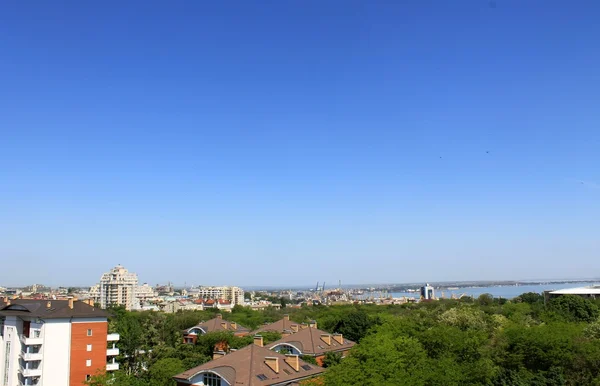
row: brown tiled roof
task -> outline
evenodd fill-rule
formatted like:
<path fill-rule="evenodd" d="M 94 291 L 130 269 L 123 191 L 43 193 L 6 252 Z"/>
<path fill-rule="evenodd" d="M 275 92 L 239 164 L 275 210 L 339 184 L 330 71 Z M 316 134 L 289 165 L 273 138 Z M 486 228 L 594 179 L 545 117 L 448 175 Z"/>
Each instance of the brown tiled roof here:
<path fill-rule="evenodd" d="M 268 345 L 270 349 L 280 344 L 285 343 L 295 347 L 301 351 L 303 355 L 312 355 L 316 356 L 331 352 L 347 350 L 352 348 L 356 343 L 342 337 L 343 344 L 338 343 L 333 335 L 318 329 L 309 327 L 309 328 L 302 329 L 298 332 L 283 338 Z M 330 336 L 330 345 L 322 338 L 325 336 Z"/>
<path fill-rule="evenodd" d="M 263 326 L 255 330 L 254 333 L 258 333 L 266 331 L 271 331 L 284 332 L 284 330 L 288 330 L 293 333 L 291 326 L 296 324 L 298 327 L 298 331 L 301 327 L 301 324 L 290 320 L 285 318 L 283 318 L 277 321 Z"/>
<path fill-rule="evenodd" d="M 185 330 L 186 333 L 195 328 L 201 328 L 205 333 L 217 331 L 245 332 L 251 331 L 247 328 L 238 324 L 237 324 L 236 328 L 228 321 L 218 317 L 206 321 L 201 322 L 195 326 L 189 328 Z M 225 327 L 221 324 L 225 322 Z"/>
<path fill-rule="evenodd" d="M 299 359 L 299 370 L 297 371 L 285 361 L 286 355 L 280 354 L 254 344 L 251 345 L 199 366 L 186 371 L 173 377 L 179 382 L 191 382 L 192 378 L 200 373 L 207 371 L 211 371 L 217 373 L 231 385 L 242 386 L 266 386 L 287 383 L 321 374 L 325 370 L 318 366 L 309 364 Z M 267 358 L 277 358 L 279 365 L 279 372 L 277 373 L 265 363 Z"/>
<path fill-rule="evenodd" d="M 80 301 L 73 301 L 73 309 L 69 308 L 69 300 L 49 300 L 27 299 L 12 299 L 9 306 L 4 303 L 0 303 L 0 316 L 27 316 L 45 318 L 45 319 L 52 318 L 107 318 L 109 314 L 103 310 L 89 305 Z"/>

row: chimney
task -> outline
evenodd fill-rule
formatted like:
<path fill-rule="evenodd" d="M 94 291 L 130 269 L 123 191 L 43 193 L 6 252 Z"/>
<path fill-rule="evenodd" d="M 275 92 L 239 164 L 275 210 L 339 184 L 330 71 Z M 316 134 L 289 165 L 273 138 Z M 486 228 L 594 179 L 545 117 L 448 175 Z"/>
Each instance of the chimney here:
<path fill-rule="evenodd" d="M 47 301 L 46 308 L 49 308 L 47 309 L 51 308 L 51 301 Z"/>
<path fill-rule="evenodd" d="M 258 346 L 263 347 L 263 337 L 260 335 L 255 335 L 253 340 L 254 344 Z"/>
<path fill-rule="evenodd" d="M 286 354 L 285 362 L 289 365 L 297 372 L 299 371 L 300 364 L 299 361 L 299 356 L 294 354 Z"/>
<path fill-rule="evenodd" d="M 286 337 L 292 334 L 292 332 L 290 330 L 284 329 L 282 333 L 282 338 L 285 337 Z"/>
<path fill-rule="evenodd" d="M 221 322 L 221 327 L 226 330 L 227 330 L 227 323 L 225 322 Z"/>
<path fill-rule="evenodd" d="M 222 314 L 218 313 L 217 315 L 216 313 L 216 318 L 218 319 L 222 319 Z"/>
<path fill-rule="evenodd" d="M 227 354 L 223 351 L 217 351 L 213 352 L 213 360 L 216 359 L 220 358 L 225 356 Z"/>
<path fill-rule="evenodd" d="M 291 324 L 291 330 L 294 332 L 298 332 L 299 330 L 299 326 L 297 324 L 293 324 L 292 326 Z"/>
<path fill-rule="evenodd" d="M 273 370 L 274 372 L 278 374 L 279 372 L 279 361 L 277 357 L 265 357 L 265 364 Z"/>
<path fill-rule="evenodd" d="M 285 321 L 289 321 L 290 319 L 289 314 L 285 314 L 284 313 L 283 318 Z"/>
<path fill-rule="evenodd" d="M 231 327 L 233 330 L 237 330 L 237 323 L 235 322 L 230 322 Z"/>
<path fill-rule="evenodd" d="M 317 322 L 315 320 L 311 320 L 309 324 L 310 328 L 315 328 L 316 330 L 317 326 Z"/>
<path fill-rule="evenodd" d="M 68 300 L 68 307 L 71 309 L 73 309 L 74 305 L 74 301 L 73 297 L 69 297 Z"/>
<path fill-rule="evenodd" d="M 326 345 L 331 345 L 331 335 L 329 334 L 321 334 L 320 338 L 326 343 L 328 344 Z"/>
<path fill-rule="evenodd" d="M 345 344 L 344 343 L 343 336 L 342 334 L 333 334 L 333 339 L 338 343 L 341 345 Z"/>

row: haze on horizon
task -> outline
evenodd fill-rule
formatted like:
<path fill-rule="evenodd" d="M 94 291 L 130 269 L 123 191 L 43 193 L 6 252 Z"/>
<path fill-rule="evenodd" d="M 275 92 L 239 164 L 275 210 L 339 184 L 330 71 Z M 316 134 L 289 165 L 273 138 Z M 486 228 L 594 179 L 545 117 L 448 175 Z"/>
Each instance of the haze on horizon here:
<path fill-rule="evenodd" d="M 600 270 L 600 129 L 599 2 L 520 1 L 418 2 L 245 2 L 107 2 L 5 2 L 0 8 L 0 285 L 91 285 L 118 262 L 139 275 L 141 282 L 155 283 L 296 286 L 314 283 L 392 283 L 432 281 L 597 277 Z"/>

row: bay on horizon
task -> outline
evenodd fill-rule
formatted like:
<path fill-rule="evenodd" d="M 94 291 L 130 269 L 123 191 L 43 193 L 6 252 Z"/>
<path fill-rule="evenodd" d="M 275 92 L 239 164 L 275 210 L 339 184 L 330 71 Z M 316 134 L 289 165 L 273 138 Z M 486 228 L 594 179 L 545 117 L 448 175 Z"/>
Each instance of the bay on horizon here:
<path fill-rule="evenodd" d="M 529 292 L 542 293 L 548 290 L 555 290 L 588 286 L 595 285 L 600 285 L 598 282 L 577 282 L 579 283 L 541 284 L 529 285 L 507 286 L 471 287 L 466 287 L 452 290 L 444 289 L 435 289 L 435 294 L 439 299 L 444 291 L 445 298 L 450 298 L 452 295 L 459 296 L 463 294 L 477 298 L 479 296 L 486 293 L 490 294 L 496 298 L 499 297 L 509 299 L 516 297 L 524 293 Z M 395 298 L 409 297 L 416 298 L 420 297 L 420 293 L 398 292 L 391 292 L 388 294 Z"/>

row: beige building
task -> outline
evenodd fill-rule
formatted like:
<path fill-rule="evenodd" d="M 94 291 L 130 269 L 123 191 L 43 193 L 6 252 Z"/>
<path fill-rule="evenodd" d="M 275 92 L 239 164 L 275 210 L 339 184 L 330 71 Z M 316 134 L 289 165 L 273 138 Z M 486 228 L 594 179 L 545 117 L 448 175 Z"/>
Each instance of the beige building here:
<path fill-rule="evenodd" d="M 94 302 L 99 304 L 104 309 L 112 305 L 119 305 L 123 306 L 128 310 L 136 309 L 136 292 L 138 288 L 138 279 L 137 274 L 130 272 L 121 265 L 117 265 L 108 272 L 103 274 L 98 285 L 91 288 L 90 293 L 93 294 Z"/>
<path fill-rule="evenodd" d="M 232 306 L 239 305 L 244 305 L 244 291 L 242 288 L 230 286 L 214 287 L 208 287 L 202 286 L 202 287 L 191 289 L 188 293 L 189 295 L 197 298 L 208 299 L 220 299 L 230 301 Z"/>

